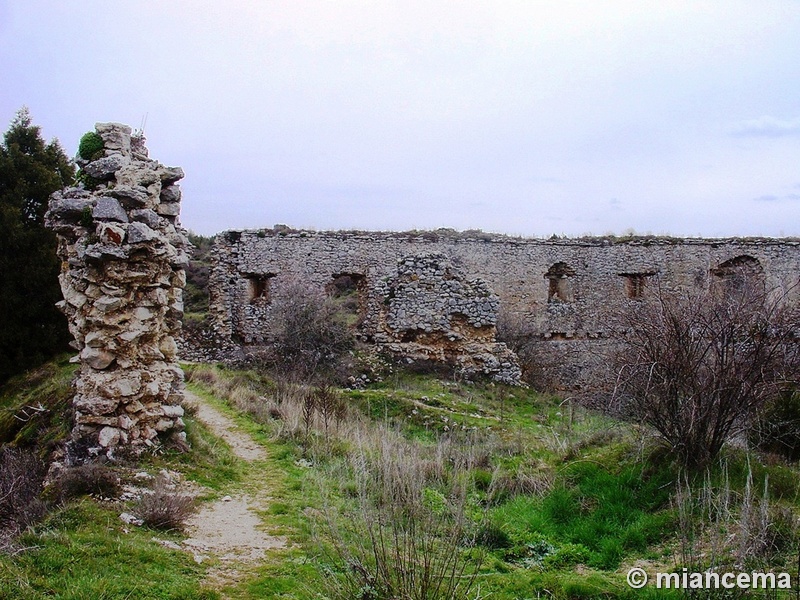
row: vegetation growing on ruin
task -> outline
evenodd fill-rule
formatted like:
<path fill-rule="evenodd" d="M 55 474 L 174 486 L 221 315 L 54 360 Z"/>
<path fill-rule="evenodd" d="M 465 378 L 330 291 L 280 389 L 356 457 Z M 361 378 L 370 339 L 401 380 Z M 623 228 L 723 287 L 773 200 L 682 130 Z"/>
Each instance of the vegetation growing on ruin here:
<path fill-rule="evenodd" d="M 78 153 L 81 158 L 85 160 L 95 160 L 101 157 L 104 146 L 103 138 L 93 130 L 84 134 L 79 141 Z"/>
<path fill-rule="evenodd" d="M 186 268 L 186 285 L 183 292 L 184 302 L 184 315 L 187 320 L 202 320 L 208 311 L 209 295 L 208 285 L 211 268 L 210 250 L 213 242 L 213 238 L 195 234 L 190 232 L 188 237 L 192 245 L 190 261 Z"/>
<path fill-rule="evenodd" d="M 216 590 L 203 583 L 209 564 L 197 565 L 185 551 L 163 549 L 153 538 L 180 541 L 180 534 L 124 525 L 117 516 L 125 505 L 82 495 L 53 504 L 50 514 L 15 541 L 15 554 L 0 555 L 0 586 L 14 597 L 34 598 L 51 589 L 67 598 L 91 592 L 97 597 L 192 598 L 389 598 L 403 589 L 403 573 L 413 573 L 454 593 L 435 593 L 429 582 L 427 598 L 635 598 L 658 597 L 653 590 L 629 591 L 623 574 L 634 564 L 649 570 L 763 567 L 794 572 L 797 553 L 798 467 L 779 458 L 727 447 L 709 470 L 691 475 L 664 453 L 645 428 L 604 417 L 566 401 L 531 391 L 393 372 L 385 380 L 357 390 L 294 384 L 259 373 L 199 365 L 187 367 L 190 388 L 230 415 L 268 451 L 268 459 L 253 466 L 236 458 L 189 415 L 186 422 L 193 450 L 183 454 L 170 451 L 146 459 L 140 470 L 176 470 L 210 489 L 205 499 L 254 488 L 266 481 L 270 497 L 261 516 L 267 531 L 289 537 L 289 548 L 270 553 L 241 580 Z M 2 396 L 3 410 L 43 402 L 69 380 L 69 366 L 64 362 L 13 383 Z M 109 466 L 125 481 L 123 465 Z"/>

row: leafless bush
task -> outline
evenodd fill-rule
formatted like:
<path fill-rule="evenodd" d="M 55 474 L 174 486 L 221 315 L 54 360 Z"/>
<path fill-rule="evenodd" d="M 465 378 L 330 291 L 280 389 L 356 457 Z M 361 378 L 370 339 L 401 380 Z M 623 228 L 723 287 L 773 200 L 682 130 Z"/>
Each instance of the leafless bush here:
<path fill-rule="evenodd" d="M 560 343 L 551 339 L 545 341 L 532 322 L 521 315 L 501 309 L 497 323 L 497 340 L 506 344 L 518 357 L 524 381 L 539 390 L 562 390 L 566 385 L 579 387 L 585 384 L 581 379 L 582 372 L 571 372 L 575 370 L 566 368 L 562 352 L 553 352 L 553 346 Z M 572 352 L 577 352 L 585 359 L 590 350 L 590 345 L 580 344 L 574 340 L 569 342 Z"/>
<path fill-rule="evenodd" d="M 328 384 L 323 384 L 313 391 L 316 401 L 316 406 L 322 419 L 325 438 L 328 438 L 330 424 L 338 425 L 340 421 L 344 418 L 346 411 L 346 407 L 339 393 L 333 387 Z"/>
<path fill-rule="evenodd" d="M 49 489 L 52 496 L 60 502 L 64 502 L 70 499 L 84 495 L 91 495 L 106 498 L 117 498 L 121 492 L 121 484 L 120 479 L 114 471 L 106 466 L 94 463 L 89 463 L 63 470 L 53 482 Z"/>
<path fill-rule="evenodd" d="M 316 397 L 314 393 L 309 390 L 307 390 L 303 398 L 302 413 L 303 424 L 304 426 L 305 438 L 307 439 L 314 421 L 316 409 Z"/>
<path fill-rule="evenodd" d="M 793 461 L 800 459 L 800 390 L 792 390 L 766 405 L 752 424 L 748 437 L 753 445 L 761 450 L 777 454 Z"/>
<path fill-rule="evenodd" d="M 134 515 L 142 520 L 148 527 L 165 530 L 181 530 L 184 526 L 187 519 L 195 512 L 196 502 L 192 496 L 180 493 L 164 478 L 160 476 L 156 478 L 151 492 L 143 494 L 135 503 L 131 510 Z"/>
<path fill-rule="evenodd" d="M 723 293 L 714 290 L 698 295 L 681 294 L 660 290 L 653 299 L 633 306 L 621 317 L 628 330 L 624 349 L 615 357 L 617 374 L 611 394 L 626 414 L 653 427 L 687 467 L 703 467 L 711 462 L 728 439 L 745 428 L 757 409 L 778 396 L 797 375 L 797 340 L 793 337 L 797 322 L 796 312 L 788 305 L 765 294 L 762 287 L 743 278 L 736 288 Z"/>
<path fill-rule="evenodd" d="M 0 548 L 18 533 L 39 520 L 46 513 L 46 504 L 41 498 L 45 473 L 44 465 L 33 452 L 8 448 L 0 450 Z"/>
<path fill-rule="evenodd" d="M 354 337 L 338 307 L 323 291 L 301 280 L 293 280 L 277 290 L 272 302 L 273 320 L 278 326 L 274 334 L 274 353 L 271 359 L 275 367 L 283 376 L 302 381 L 309 381 L 317 377 L 334 375 L 344 356 L 354 346 Z"/>

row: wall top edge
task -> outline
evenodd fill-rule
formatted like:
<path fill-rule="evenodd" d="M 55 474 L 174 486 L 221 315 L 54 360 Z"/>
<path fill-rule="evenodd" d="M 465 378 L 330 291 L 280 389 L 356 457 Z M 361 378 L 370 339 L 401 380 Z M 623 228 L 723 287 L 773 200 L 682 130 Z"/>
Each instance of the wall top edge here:
<path fill-rule="evenodd" d="M 486 243 L 570 246 L 607 246 L 620 245 L 643 246 L 695 245 L 765 245 L 796 246 L 800 245 L 800 237 L 735 237 L 711 238 L 644 235 L 617 236 L 613 235 L 595 236 L 538 238 L 517 236 L 473 230 L 459 231 L 452 229 L 396 231 L 348 230 L 326 230 L 296 229 L 283 225 L 277 225 L 273 228 L 228 230 L 216 234 L 215 238 L 224 239 L 231 243 L 238 243 L 243 237 L 250 241 L 254 238 L 258 239 L 271 238 L 299 238 L 346 240 L 399 240 L 423 242 L 482 242 Z"/>

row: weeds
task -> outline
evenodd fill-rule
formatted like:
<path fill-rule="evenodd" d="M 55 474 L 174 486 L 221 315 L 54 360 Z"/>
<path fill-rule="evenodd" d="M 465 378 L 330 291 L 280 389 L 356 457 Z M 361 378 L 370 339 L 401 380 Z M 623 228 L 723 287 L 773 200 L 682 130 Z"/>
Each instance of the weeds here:
<path fill-rule="evenodd" d="M 350 476 L 355 480 L 356 498 L 343 518 L 330 508 L 327 512 L 327 523 L 336 553 L 344 567 L 332 580 L 336 597 L 375 600 L 390 598 L 404 598 L 424 600 L 466 598 L 470 592 L 482 559 L 482 552 L 466 550 L 465 546 L 471 546 L 476 535 L 467 516 L 468 471 L 465 464 L 448 471 L 437 467 L 435 457 L 425 456 L 422 448 L 390 438 L 378 447 L 363 446 L 349 457 Z"/>
<path fill-rule="evenodd" d="M 489 593 L 500 600 L 524 597 L 581 598 L 630 598 L 616 570 L 633 560 L 663 561 L 688 528 L 693 531 L 697 558 L 709 550 L 712 526 L 707 515 L 729 515 L 718 541 L 720 557 L 749 564 L 767 559 L 784 560 L 795 543 L 796 519 L 792 506 L 778 506 L 769 498 L 775 495 L 785 504 L 796 502 L 795 470 L 785 466 L 755 469 L 748 482 L 745 468 L 736 462 L 735 485 L 704 495 L 715 509 L 702 512 L 697 505 L 678 510 L 675 463 L 649 451 L 638 428 L 588 413 L 584 408 L 537 397 L 530 391 L 505 394 L 490 387 L 434 382 L 428 378 L 395 375 L 394 382 L 356 391 L 327 389 L 283 381 L 261 385 L 251 375 L 214 369 L 213 386 L 227 389 L 231 402 L 268 426 L 295 465 L 299 456 L 307 460 L 298 476 L 298 492 L 306 509 L 297 527 L 316 527 L 316 535 L 303 542 L 320 564 L 322 582 L 308 593 L 339 599 L 383 600 L 391 598 L 466 598 Z M 770 475 L 767 495 L 759 481 L 766 470 Z M 718 468 L 708 480 L 720 488 Z"/>
<path fill-rule="evenodd" d="M 50 487 L 49 492 L 58 502 L 63 503 L 71 499 L 86 495 L 109 499 L 118 497 L 122 490 L 119 476 L 107 466 L 94 463 L 88 463 L 78 466 L 64 469 L 53 482 Z"/>
<path fill-rule="evenodd" d="M 132 513 L 143 521 L 148 527 L 164 530 L 182 530 L 187 519 L 195 512 L 196 502 L 192 496 L 178 493 L 173 485 L 168 482 L 163 476 L 158 476 L 155 481 L 151 492 L 143 494 L 134 504 L 132 508 Z"/>
<path fill-rule="evenodd" d="M 759 497 L 754 485 L 753 473 L 749 466 L 744 490 L 740 493 L 733 491 L 726 463 L 721 465 L 721 484 L 714 486 L 710 470 L 705 473 L 699 482 L 694 483 L 685 475 L 679 481 L 674 500 L 679 519 L 679 553 L 677 558 L 681 566 L 689 566 L 698 570 L 711 568 L 717 570 L 741 569 L 760 566 L 773 566 L 775 555 L 784 550 L 795 538 L 798 528 L 794 515 L 773 504 L 769 498 L 768 481 L 764 481 L 763 492 Z"/>

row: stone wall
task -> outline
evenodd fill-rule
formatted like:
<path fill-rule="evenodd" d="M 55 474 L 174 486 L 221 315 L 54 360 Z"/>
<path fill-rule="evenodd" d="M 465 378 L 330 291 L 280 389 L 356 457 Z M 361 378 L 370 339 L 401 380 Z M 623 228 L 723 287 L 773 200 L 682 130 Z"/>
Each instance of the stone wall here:
<path fill-rule="evenodd" d="M 183 373 L 177 362 L 176 337 L 180 331 L 188 240 L 178 222 L 181 194 L 178 182 L 183 176 L 182 169 L 166 167 L 149 158 L 142 136 L 132 136 L 130 127 L 113 123 L 97 123 L 96 130 L 103 140 L 103 151 L 91 161 L 76 159 L 91 187 L 67 188 L 52 195 L 45 221 L 58 235 L 58 254 L 63 263 L 59 278 L 64 298 L 58 305 L 66 313 L 80 364 L 73 404 L 76 412 L 72 439 L 90 454 L 111 453 L 118 445 L 139 449 L 156 444 L 158 435 L 183 437 Z"/>
<path fill-rule="evenodd" d="M 396 274 L 379 280 L 371 288 L 366 303 L 366 312 L 360 328 L 370 333 L 370 340 L 380 348 L 408 361 L 451 364 L 464 378 L 483 376 L 505 383 L 516 385 L 521 384 L 521 372 L 515 355 L 506 346 L 495 339 L 499 299 L 482 279 L 469 279 L 442 254 L 420 254 L 399 259 Z"/>
<path fill-rule="evenodd" d="M 285 277 L 300 276 L 323 288 L 344 274 L 358 279 L 362 306 L 369 306 L 369 299 L 382 298 L 382 281 L 395 276 L 399 259 L 424 253 L 443 254 L 469 278 L 482 278 L 499 298 L 500 311 L 521 318 L 541 343 L 542 365 L 547 365 L 552 379 L 565 388 L 579 385 L 587 367 L 601 363 L 602 350 L 620 336 L 613 316 L 651 292 L 656 285 L 671 289 L 706 289 L 725 277 L 726 265 L 748 263 L 763 277 L 765 288 L 776 294 L 786 294 L 791 301 L 797 301 L 800 266 L 800 241 L 781 239 L 709 239 L 645 238 L 528 239 L 481 233 L 459 233 L 448 230 L 403 233 L 298 231 L 277 225 L 273 230 L 233 231 L 218 235 L 212 254 L 215 265 L 209 282 L 214 333 L 242 350 L 264 344 L 270 336 L 270 293 Z M 380 339 L 381 328 L 367 318 L 361 326 L 366 339 Z"/>

